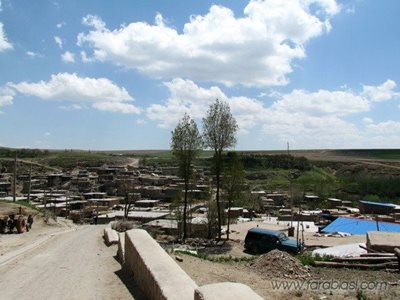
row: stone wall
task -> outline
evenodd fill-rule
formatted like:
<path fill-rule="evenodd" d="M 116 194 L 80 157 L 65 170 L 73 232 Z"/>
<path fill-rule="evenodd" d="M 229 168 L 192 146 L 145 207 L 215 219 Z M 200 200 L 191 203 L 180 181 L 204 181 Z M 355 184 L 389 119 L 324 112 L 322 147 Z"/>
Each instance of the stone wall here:
<path fill-rule="evenodd" d="M 109 246 L 113 244 L 118 244 L 119 240 L 119 238 L 118 233 L 114 230 L 110 228 L 105 228 L 104 231 L 104 238 L 107 245 Z"/>
<path fill-rule="evenodd" d="M 193 299 L 198 300 L 218 300 L 222 299 L 239 300 L 259 300 L 263 299 L 249 287 L 243 284 L 228 282 L 211 284 L 200 287 L 195 283 L 151 236 L 144 229 L 133 229 L 126 232 L 124 237 L 120 236 L 118 255 L 121 262 L 120 255 L 124 256 L 124 268 L 130 275 L 146 297 L 151 300 L 189 300 Z M 125 251 L 119 249 L 125 245 Z"/>
<path fill-rule="evenodd" d="M 135 281 L 147 298 L 153 300 L 163 299 L 185 300 L 194 298 L 194 290 L 198 287 L 196 284 L 146 231 L 141 229 L 133 229 L 126 232 L 125 241 L 125 266 L 127 271 L 132 272 Z"/>

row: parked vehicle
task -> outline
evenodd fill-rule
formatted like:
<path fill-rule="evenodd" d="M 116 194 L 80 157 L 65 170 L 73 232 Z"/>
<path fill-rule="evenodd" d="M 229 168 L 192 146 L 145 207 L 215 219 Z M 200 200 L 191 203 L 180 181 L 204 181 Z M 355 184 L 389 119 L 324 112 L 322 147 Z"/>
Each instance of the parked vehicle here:
<path fill-rule="evenodd" d="M 248 231 L 245 240 L 245 249 L 254 253 L 264 253 L 276 249 L 288 252 L 292 254 L 297 254 L 301 251 L 303 247 L 303 243 L 299 243 L 294 239 L 290 239 L 285 233 L 278 231 L 259 228 L 253 228 Z"/>
<path fill-rule="evenodd" d="M 8 233 L 12 233 L 15 228 L 19 234 L 25 232 L 26 226 L 26 222 L 25 218 L 21 215 L 10 214 L 9 216 L 0 217 L 0 233 L 6 233 L 8 228 Z"/>

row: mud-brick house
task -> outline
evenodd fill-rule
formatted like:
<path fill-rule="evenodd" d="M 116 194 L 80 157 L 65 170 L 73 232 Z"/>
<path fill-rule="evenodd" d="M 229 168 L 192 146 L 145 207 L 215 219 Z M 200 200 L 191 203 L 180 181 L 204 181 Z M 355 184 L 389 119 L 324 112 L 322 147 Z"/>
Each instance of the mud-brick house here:
<path fill-rule="evenodd" d="M 97 206 L 102 207 L 111 208 L 115 205 L 117 205 L 120 203 L 120 199 L 118 198 L 102 198 L 98 199 L 94 198 L 89 198 L 91 199 L 87 199 L 88 203 L 92 206 Z"/>
<path fill-rule="evenodd" d="M 0 194 L 4 195 L 5 196 L 9 195 L 9 194 L 11 191 L 11 183 L 6 181 L 1 181 L 0 184 Z"/>
<path fill-rule="evenodd" d="M 391 203 L 377 202 L 361 200 L 359 203 L 359 209 L 361 214 L 366 214 L 385 215 L 391 215 L 399 211 L 400 206 Z"/>

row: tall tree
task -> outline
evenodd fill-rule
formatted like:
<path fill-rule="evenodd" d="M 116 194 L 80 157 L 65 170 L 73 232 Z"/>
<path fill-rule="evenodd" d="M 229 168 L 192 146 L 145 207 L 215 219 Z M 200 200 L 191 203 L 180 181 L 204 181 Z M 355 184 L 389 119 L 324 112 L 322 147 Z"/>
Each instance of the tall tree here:
<path fill-rule="evenodd" d="M 218 238 L 221 239 L 221 234 L 222 220 L 221 215 L 220 194 L 222 163 L 222 155 L 223 151 L 236 145 L 236 134 L 238 127 L 236 120 L 231 114 L 229 105 L 225 102 L 217 99 L 210 107 L 205 118 L 203 118 L 203 133 L 205 145 L 214 150 L 214 154 L 213 158 L 214 164 L 214 171 L 216 178 L 216 198 L 218 218 Z"/>
<path fill-rule="evenodd" d="M 242 192 L 243 190 L 243 185 L 245 182 L 245 174 L 243 164 L 239 155 L 235 152 L 230 152 L 225 156 L 226 164 L 224 171 L 224 176 L 222 182 L 222 187 L 224 191 L 225 198 L 228 200 L 228 207 L 227 230 L 227 240 L 229 240 L 230 228 L 231 219 L 230 218 L 230 209 L 234 203 L 241 200 L 243 196 Z"/>
<path fill-rule="evenodd" d="M 188 196 L 188 192 L 190 184 L 190 179 L 193 173 L 193 161 L 202 149 L 203 143 L 202 138 L 198 130 L 196 123 L 186 113 L 172 133 L 171 146 L 172 153 L 178 160 L 180 176 L 184 179 L 184 198 L 183 221 L 183 239 L 187 238 L 187 216 Z"/>
<path fill-rule="evenodd" d="M 17 152 L 15 152 L 14 162 L 13 175 L 13 202 L 16 202 L 16 185 L 17 169 Z"/>

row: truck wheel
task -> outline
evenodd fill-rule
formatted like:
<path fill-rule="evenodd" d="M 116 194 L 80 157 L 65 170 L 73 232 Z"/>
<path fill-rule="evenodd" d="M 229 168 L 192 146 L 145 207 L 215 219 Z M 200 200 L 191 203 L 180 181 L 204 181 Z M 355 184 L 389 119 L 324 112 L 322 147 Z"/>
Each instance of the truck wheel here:
<path fill-rule="evenodd" d="M 21 216 L 20 216 L 17 221 L 17 223 L 16 228 L 18 233 L 22 233 L 25 232 L 26 227 L 26 223 L 25 219 Z"/>
<path fill-rule="evenodd" d="M 258 246 L 254 244 L 253 244 L 251 248 L 251 251 L 255 254 L 259 254 L 260 250 Z"/>

